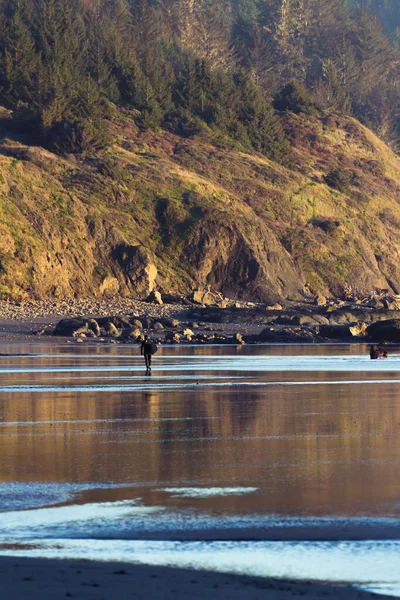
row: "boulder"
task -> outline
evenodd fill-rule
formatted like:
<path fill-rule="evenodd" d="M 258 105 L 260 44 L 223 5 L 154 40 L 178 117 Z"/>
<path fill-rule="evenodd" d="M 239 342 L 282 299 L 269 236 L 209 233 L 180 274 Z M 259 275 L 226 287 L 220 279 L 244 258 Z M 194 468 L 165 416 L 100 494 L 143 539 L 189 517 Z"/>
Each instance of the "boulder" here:
<path fill-rule="evenodd" d="M 175 328 L 180 326 L 180 321 L 176 319 L 172 319 L 166 318 L 159 321 L 165 326 L 163 327 Z"/>
<path fill-rule="evenodd" d="M 163 305 L 163 302 L 161 294 L 159 291 L 153 290 L 146 299 L 146 302 L 155 303 L 153 304 Z"/>
<path fill-rule="evenodd" d="M 198 289 L 200 290 L 198 290 L 193 291 L 193 292 L 190 297 L 190 298 L 194 303 L 208 306 L 216 303 L 217 299 L 214 294 L 208 291 Z"/>
<path fill-rule="evenodd" d="M 327 303 L 327 298 L 321 295 L 317 295 L 314 300 L 314 303 L 318 306 L 325 306 Z"/>
<path fill-rule="evenodd" d="M 191 338 L 194 334 L 192 330 L 188 328 L 184 329 L 182 333 L 183 333 L 184 336 L 191 336 Z"/>
<path fill-rule="evenodd" d="M 341 325 L 334 324 L 330 325 L 324 325 L 320 327 L 319 332 L 319 336 L 330 339 L 341 339 L 345 338 L 350 337 L 349 328 L 345 325 Z"/>
<path fill-rule="evenodd" d="M 121 337 L 125 339 L 129 339 L 138 341 L 142 341 L 144 338 L 143 334 L 141 329 L 134 327 L 133 327 L 129 329 L 124 329 L 122 333 L 121 332 Z"/>
<path fill-rule="evenodd" d="M 146 249 L 140 245 L 129 245 L 123 241 L 113 248 L 112 253 L 112 257 L 122 271 L 126 285 L 129 291 L 133 292 L 136 297 L 145 298 L 154 290 L 158 272 L 152 257 Z"/>
<path fill-rule="evenodd" d="M 400 343 L 400 319 L 390 319 L 392 320 L 379 321 L 372 324 L 368 326 L 367 331 L 368 335 L 373 341 L 377 341 L 382 342 L 384 341 Z"/>
<path fill-rule="evenodd" d="M 120 332 L 117 328 L 112 322 L 108 322 L 105 327 L 106 333 L 114 337 L 118 337 L 120 336 Z"/>
<path fill-rule="evenodd" d="M 173 333 L 171 332 L 166 335 L 165 340 L 174 343 L 179 344 L 181 341 L 181 336 L 177 333 Z"/>
<path fill-rule="evenodd" d="M 298 315 L 300 316 L 295 316 L 292 321 L 293 324 L 300 325 L 315 325 L 316 323 L 314 316 L 306 315 Z"/>
<path fill-rule="evenodd" d="M 42 329 L 35 332 L 36 337 L 37 336 L 41 336 L 48 335 L 50 334 L 50 331 L 46 329 Z"/>
<path fill-rule="evenodd" d="M 239 333 L 235 333 L 233 337 L 233 342 L 237 344 L 244 345 L 245 343 L 245 342 L 242 335 Z"/>
<path fill-rule="evenodd" d="M 282 325 L 299 324 L 299 321 L 298 323 L 300 317 L 292 315 L 282 314 L 284 315 L 280 315 L 273 321 L 278 325 Z"/>
<path fill-rule="evenodd" d="M 59 321 L 54 330 L 53 335 L 60 336 L 64 336 L 75 337 L 81 333 L 85 333 L 88 329 L 88 320 L 81 318 L 69 318 L 67 319 L 63 319 Z"/>
<path fill-rule="evenodd" d="M 144 329 L 150 329 L 151 327 L 151 320 L 146 316 L 145 316 L 141 318 L 141 319 L 143 326 Z"/>
<path fill-rule="evenodd" d="M 281 304 L 277 303 L 274 303 L 276 304 L 266 306 L 266 310 L 269 311 L 279 311 L 283 310 L 283 306 Z"/>
<path fill-rule="evenodd" d="M 132 327 L 135 328 L 139 329 L 143 329 L 143 325 L 141 321 L 137 319 L 133 319 L 131 322 Z"/>
<path fill-rule="evenodd" d="M 365 337 L 367 334 L 367 324 L 365 323 L 357 323 L 357 324 L 350 326 L 349 329 L 350 332 L 353 337 Z"/>
<path fill-rule="evenodd" d="M 337 311 L 338 307 L 336 305 L 332 304 L 331 304 L 327 307 L 326 312 L 327 313 L 333 313 Z"/>
<path fill-rule="evenodd" d="M 163 330 L 164 328 L 164 327 L 161 322 L 156 321 L 158 322 L 154 322 L 152 326 L 152 329 L 157 330 Z"/>
<path fill-rule="evenodd" d="M 197 342 L 204 343 L 208 341 L 209 337 L 207 334 L 205 334 L 197 333 L 195 338 Z"/>
<path fill-rule="evenodd" d="M 386 298 L 382 301 L 386 309 L 394 311 L 400 311 L 400 299 L 396 298 Z"/>
<path fill-rule="evenodd" d="M 322 315 L 316 314 L 312 317 L 315 322 L 320 325 L 327 325 L 329 324 L 329 320 L 324 316 Z"/>
<path fill-rule="evenodd" d="M 101 334 L 100 327 L 98 323 L 95 319 L 89 319 L 88 322 L 88 327 L 90 331 L 95 335 L 93 336 L 99 337 Z"/>
<path fill-rule="evenodd" d="M 271 341 L 276 338 L 277 333 L 278 329 L 274 327 L 266 327 L 266 328 L 262 330 L 258 337 L 259 341 Z"/>
<path fill-rule="evenodd" d="M 330 339 L 342 339 L 351 338 L 352 336 L 349 325 L 321 325 L 319 331 L 319 336 Z"/>
<path fill-rule="evenodd" d="M 116 316 L 111 315 L 113 316 L 99 317 L 96 320 L 99 326 L 107 331 L 107 327 L 111 324 L 118 328 L 118 329 L 129 328 L 131 327 L 131 323 L 129 319 L 123 316 L 115 315 Z"/>
<path fill-rule="evenodd" d="M 329 321 L 332 324 L 352 324 L 366 321 L 370 321 L 372 317 L 369 311 L 353 309 L 355 310 L 341 310 L 331 314 Z"/>
<path fill-rule="evenodd" d="M 379 299 L 375 298 L 372 298 L 368 303 L 368 305 L 377 309 L 381 309 L 385 308 L 385 305 L 383 301 Z"/>
<path fill-rule="evenodd" d="M 112 276 L 106 276 L 102 282 L 99 287 L 99 295 L 108 298 L 112 297 L 118 294 L 120 289 L 120 285 L 118 279 Z"/>

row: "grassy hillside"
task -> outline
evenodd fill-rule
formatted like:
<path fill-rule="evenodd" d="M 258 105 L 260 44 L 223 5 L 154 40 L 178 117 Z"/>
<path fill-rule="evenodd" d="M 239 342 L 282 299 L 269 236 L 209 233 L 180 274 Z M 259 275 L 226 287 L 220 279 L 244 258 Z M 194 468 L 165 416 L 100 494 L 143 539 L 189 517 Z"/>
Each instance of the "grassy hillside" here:
<path fill-rule="evenodd" d="M 307 282 L 315 292 L 340 293 L 347 285 L 365 294 L 377 287 L 400 291 L 400 159 L 387 146 L 354 119 L 341 116 L 322 117 L 285 113 L 280 118 L 293 146 L 293 164 L 287 168 L 209 133 L 184 138 L 165 131 L 138 131 L 129 115 L 121 112 L 110 125 L 115 142 L 107 152 L 84 157 L 69 155 L 62 157 L 29 143 L 29 137 L 12 135 L 10 113 L 5 110 L 1 113 L 0 178 L 0 295 L 4 298 L 84 296 L 121 294 L 143 297 L 155 286 L 162 291 L 187 292 L 195 287 L 208 285 L 232 297 L 268 300 L 298 296 Z"/>

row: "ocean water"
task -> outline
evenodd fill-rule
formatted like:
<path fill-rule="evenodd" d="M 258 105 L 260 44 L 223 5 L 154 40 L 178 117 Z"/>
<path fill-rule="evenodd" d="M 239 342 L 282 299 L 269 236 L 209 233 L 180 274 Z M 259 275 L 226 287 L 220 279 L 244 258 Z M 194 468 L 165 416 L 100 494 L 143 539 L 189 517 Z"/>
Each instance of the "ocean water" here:
<path fill-rule="evenodd" d="M 327 346 L 163 347 L 155 357 L 152 377 L 146 377 L 142 358 L 135 346 L 97 345 L 31 345 L 1 347 L 0 366 L 0 555 L 83 558 L 199 568 L 257 575 L 345 582 L 380 593 L 400 596 L 400 355 L 393 351 L 388 360 L 370 361 L 365 346 Z"/>

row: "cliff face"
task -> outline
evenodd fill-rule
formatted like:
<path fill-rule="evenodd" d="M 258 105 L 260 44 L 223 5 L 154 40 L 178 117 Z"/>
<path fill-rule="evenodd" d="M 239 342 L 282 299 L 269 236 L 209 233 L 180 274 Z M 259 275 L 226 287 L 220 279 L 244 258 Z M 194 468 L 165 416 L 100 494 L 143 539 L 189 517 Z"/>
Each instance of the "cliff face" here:
<path fill-rule="evenodd" d="M 369 131 L 352 119 L 336 116 L 324 118 L 287 114 L 281 117 L 293 144 L 294 162 L 289 170 L 263 157 L 214 143 L 205 134 L 185 139 L 164 131 L 139 133 L 128 119 L 121 116 L 112 125 L 116 143 L 106 155 L 87 158 L 61 157 L 7 134 L 7 119 L 3 119 L 3 137 L 0 147 L 0 294 L 3 298 L 125 295 L 144 297 L 155 287 L 162 291 L 181 292 L 208 285 L 228 296 L 266 301 L 298 296 L 307 282 L 313 291 L 339 293 L 346 284 L 365 294 L 377 287 L 400 292 L 400 159 Z"/>

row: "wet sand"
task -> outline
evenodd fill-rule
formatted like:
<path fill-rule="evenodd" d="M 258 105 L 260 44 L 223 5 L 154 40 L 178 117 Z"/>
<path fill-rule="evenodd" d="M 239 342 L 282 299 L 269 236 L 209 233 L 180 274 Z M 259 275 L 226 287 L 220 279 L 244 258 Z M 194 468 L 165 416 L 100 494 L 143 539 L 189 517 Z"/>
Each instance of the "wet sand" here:
<path fill-rule="evenodd" d="M 286 580 L 256 578 L 210 572 L 117 563 L 14 558 L 0 556 L 0 592 L 3 598 L 7 597 L 13 600 L 53 600 L 57 598 L 78 598 L 82 600 L 113 600 L 150 599 L 176 600 L 189 598 L 204 599 L 250 600 L 254 599 L 287 600 L 301 596 L 315 600 L 331 598 L 344 600 L 376 598 L 380 596 L 344 585 L 340 586 L 323 585 L 311 582 L 298 582 Z"/>
<path fill-rule="evenodd" d="M 12 345 L 3 344 L 2 379 L 0 409 L 2 463 L 1 474 L 4 513 L 0 513 L 0 554 L 15 548 L 44 557 L 51 539 L 58 559 L 8 557 L 0 558 L 0 593 L 15 598 L 51 599 L 68 597 L 122 600 L 126 598 L 259 598 L 284 599 L 302 595 L 312 598 L 364 598 L 377 596 L 354 588 L 336 586 L 342 579 L 374 590 L 391 583 L 391 595 L 400 588 L 391 578 L 399 544 L 370 544 L 375 555 L 361 543 L 336 557 L 326 552 L 314 561 L 315 549 L 300 545 L 289 552 L 283 570 L 281 548 L 297 540 L 332 542 L 348 540 L 399 540 L 398 498 L 399 356 L 371 365 L 365 353 L 354 347 L 339 351 L 335 348 L 166 348 L 157 355 L 154 377 L 145 379 L 137 348 L 113 347 L 106 350 L 35 344 L 20 345 L 20 358 L 10 356 Z M 199 560 L 189 563 L 184 548 L 159 547 L 161 558 L 177 567 L 135 565 L 127 561 L 154 561 L 157 544 L 133 547 L 136 557 L 125 555 L 136 540 L 248 541 L 271 540 L 271 547 L 252 555 L 232 544 L 215 555 L 226 570 L 232 571 L 231 559 L 261 566 L 253 575 L 237 575 L 204 571 L 219 567 L 209 547 L 188 549 Z M 329 586 L 313 582 L 329 580 L 325 566 L 336 574 Z M 299 577 L 298 582 L 260 577 L 264 572 L 272 577 Z M 357 561 L 358 567 L 351 576 L 344 567 Z M 295 557 L 304 560 L 295 571 Z M 273 553 L 279 568 L 273 571 Z"/>

